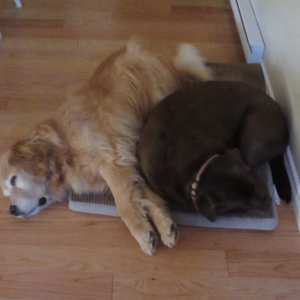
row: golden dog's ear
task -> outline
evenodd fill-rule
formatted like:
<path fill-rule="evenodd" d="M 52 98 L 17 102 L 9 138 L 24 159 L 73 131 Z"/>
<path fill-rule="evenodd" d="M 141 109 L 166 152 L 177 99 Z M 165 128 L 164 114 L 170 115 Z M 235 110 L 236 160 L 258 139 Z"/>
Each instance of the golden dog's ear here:
<path fill-rule="evenodd" d="M 50 119 L 41 123 L 37 126 L 35 131 L 32 133 L 31 138 L 32 140 L 41 139 L 45 139 L 49 141 L 58 146 L 62 146 L 63 140 L 62 135 L 61 135 L 57 124 L 55 120 L 51 119 Z"/>
<path fill-rule="evenodd" d="M 61 172 L 62 166 L 60 155 L 59 147 L 47 140 L 40 138 L 18 141 L 12 148 L 9 155 L 9 163 L 13 166 L 15 166 L 21 169 L 30 174 L 39 180 L 43 182 L 49 180 L 53 177 L 58 177 L 60 172 Z"/>
<path fill-rule="evenodd" d="M 43 139 L 54 144 L 54 145 L 59 147 L 61 152 L 63 155 L 65 160 L 68 165 L 73 166 L 73 156 L 72 152 L 68 146 L 68 143 L 67 143 L 64 135 L 58 125 L 56 121 L 52 119 L 48 119 L 37 126 L 35 131 L 32 133 L 31 138 L 32 141 Z M 56 165 L 52 163 L 50 166 L 52 169 Z M 47 156 L 51 157 L 51 154 Z M 53 151 L 50 153 L 54 153 Z"/>

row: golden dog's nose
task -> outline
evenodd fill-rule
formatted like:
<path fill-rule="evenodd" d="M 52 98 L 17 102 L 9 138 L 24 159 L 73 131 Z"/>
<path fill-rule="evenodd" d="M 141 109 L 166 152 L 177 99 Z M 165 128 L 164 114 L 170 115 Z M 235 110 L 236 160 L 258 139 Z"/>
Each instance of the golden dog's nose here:
<path fill-rule="evenodd" d="M 17 207 L 14 205 L 10 205 L 10 206 L 9 210 L 10 214 L 17 216 Z"/>

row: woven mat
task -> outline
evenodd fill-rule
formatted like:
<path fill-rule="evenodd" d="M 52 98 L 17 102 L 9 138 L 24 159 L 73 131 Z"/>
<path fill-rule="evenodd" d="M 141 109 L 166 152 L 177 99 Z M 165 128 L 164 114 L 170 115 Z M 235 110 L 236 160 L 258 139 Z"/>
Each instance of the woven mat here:
<path fill-rule="evenodd" d="M 219 216 L 216 222 L 211 222 L 196 212 L 174 211 L 172 213 L 174 221 L 178 224 L 184 225 L 204 227 L 223 228 L 255 229 L 258 230 L 271 230 L 275 228 L 278 222 L 277 211 L 275 200 L 276 195 L 272 181 L 271 172 L 267 164 L 255 170 L 256 175 L 267 185 L 270 195 L 273 200 L 271 207 L 263 210 L 258 210 L 252 209 L 245 212 L 241 212 L 229 213 Z M 240 81 L 246 82 L 264 91 L 265 91 L 265 83 L 263 73 L 260 64 L 234 64 L 212 63 L 207 64 L 213 71 L 214 78 L 217 80 Z M 115 205 L 114 198 L 109 190 L 105 193 L 99 194 L 86 194 L 78 195 L 74 194 L 70 197 L 69 206 L 71 210 L 81 212 L 98 214 L 102 215 L 119 216 Z"/>

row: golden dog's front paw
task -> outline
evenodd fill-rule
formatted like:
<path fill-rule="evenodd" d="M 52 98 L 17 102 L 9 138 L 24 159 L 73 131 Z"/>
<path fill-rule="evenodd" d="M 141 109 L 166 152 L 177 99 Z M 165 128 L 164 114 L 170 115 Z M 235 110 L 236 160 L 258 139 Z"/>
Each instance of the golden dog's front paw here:
<path fill-rule="evenodd" d="M 157 226 L 161 236 L 162 242 L 168 247 L 173 248 L 176 244 L 178 236 L 178 231 L 177 227 L 170 218 L 166 217 L 166 218 L 162 224 L 161 223 L 159 227 L 157 224 Z"/>
<path fill-rule="evenodd" d="M 146 233 L 142 238 L 139 238 L 137 239 L 140 245 L 143 252 L 151 256 L 156 250 L 156 246 L 158 241 L 158 237 L 156 231 L 155 233 L 154 229 L 152 229 Z"/>
<path fill-rule="evenodd" d="M 144 195 L 147 200 L 144 200 L 143 207 L 144 210 L 155 226 L 159 233 L 163 243 L 168 247 L 173 248 L 176 244 L 178 236 L 178 232 L 176 224 L 172 220 L 170 213 L 166 205 L 164 200 L 150 189 L 146 186 L 144 189 Z"/>

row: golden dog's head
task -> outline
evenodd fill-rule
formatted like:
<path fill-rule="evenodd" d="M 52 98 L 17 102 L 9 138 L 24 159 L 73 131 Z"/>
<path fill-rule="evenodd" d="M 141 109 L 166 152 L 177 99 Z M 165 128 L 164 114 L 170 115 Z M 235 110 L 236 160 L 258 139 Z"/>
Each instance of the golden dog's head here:
<path fill-rule="evenodd" d="M 62 201 L 66 196 L 67 191 L 63 186 L 64 177 L 62 170 L 62 162 L 59 147 L 50 141 L 40 137 L 34 137 L 29 139 L 17 142 L 9 151 L 2 155 L 0 162 L 0 183 L 4 196 L 10 196 L 10 206 L 9 210 L 12 215 L 19 217 L 27 217 L 35 214 L 55 201 Z"/>

